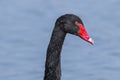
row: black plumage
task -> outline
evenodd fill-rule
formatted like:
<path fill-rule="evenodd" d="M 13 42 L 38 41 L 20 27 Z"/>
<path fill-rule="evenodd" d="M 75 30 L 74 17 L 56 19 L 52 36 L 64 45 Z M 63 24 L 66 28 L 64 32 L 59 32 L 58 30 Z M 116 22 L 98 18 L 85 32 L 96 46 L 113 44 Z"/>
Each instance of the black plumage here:
<path fill-rule="evenodd" d="M 66 14 L 58 18 L 55 24 L 55 26 L 53 30 L 49 45 L 48 46 L 46 58 L 45 71 L 44 80 L 60 80 L 61 78 L 61 52 L 62 46 L 67 32 L 68 33 L 73 34 L 78 36 L 77 31 L 78 33 L 79 27 L 78 28 L 75 24 L 76 21 L 82 24 L 83 26 L 83 23 L 81 19 L 75 15 L 71 14 Z"/>

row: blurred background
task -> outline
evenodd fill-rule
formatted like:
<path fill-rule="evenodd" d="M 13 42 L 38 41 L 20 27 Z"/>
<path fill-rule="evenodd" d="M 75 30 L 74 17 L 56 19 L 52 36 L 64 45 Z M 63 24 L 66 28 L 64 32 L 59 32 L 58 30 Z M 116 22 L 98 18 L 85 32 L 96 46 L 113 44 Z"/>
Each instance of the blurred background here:
<path fill-rule="evenodd" d="M 95 43 L 95 45 L 93 46 L 80 39 L 80 38 L 73 35 L 68 34 L 66 37 L 63 47 L 62 52 L 62 80 L 120 80 L 120 47 L 119 43 L 120 39 L 120 0 L 84 0 L 53 0 L 49 1 L 45 0 L 0 0 L 0 80 L 43 80 L 44 72 L 44 68 L 46 53 L 46 51 L 56 19 L 60 16 L 64 14 L 69 13 L 75 14 L 81 17 L 87 30 L 88 31 L 90 36 L 94 39 Z"/>

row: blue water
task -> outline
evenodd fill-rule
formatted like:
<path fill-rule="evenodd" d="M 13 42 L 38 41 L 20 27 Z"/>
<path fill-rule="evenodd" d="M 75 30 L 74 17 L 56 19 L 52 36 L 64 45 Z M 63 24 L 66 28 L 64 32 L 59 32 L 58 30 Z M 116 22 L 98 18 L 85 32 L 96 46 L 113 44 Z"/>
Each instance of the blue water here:
<path fill-rule="evenodd" d="M 57 18 L 61 15 L 68 13 L 72 13 L 77 15 L 81 17 L 82 18 L 86 28 L 89 33 L 94 40 L 95 41 L 95 45 L 93 46 L 89 44 L 82 40 L 78 37 L 68 34 L 65 40 L 62 51 L 62 80 L 120 80 L 120 47 L 119 43 L 120 39 L 120 0 L 91 0 L 87 1 L 83 0 L 63 0 L 57 1 L 59 0 L 53 0 L 49 1 L 43 0 L 1 0 L 0 3 L 0 80 L 43 80 L 44 70 L 44 65 L 45 61 L 46 51 L 54 24 Z"/>

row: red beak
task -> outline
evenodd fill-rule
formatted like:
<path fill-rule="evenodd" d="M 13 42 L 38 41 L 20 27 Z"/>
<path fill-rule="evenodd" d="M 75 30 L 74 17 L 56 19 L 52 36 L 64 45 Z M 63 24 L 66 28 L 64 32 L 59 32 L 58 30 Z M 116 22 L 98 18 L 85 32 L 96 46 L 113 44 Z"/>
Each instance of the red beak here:
<path fill-rule="evenodd" d="M 84 40 L 92 44 L 93 46 L 94 42 L 92 39 L 92 37 L 91 39 L 87 32 L 83 24 L 79 23 L 80 22 L 75 22 L 75 23 L 79 28 L 78 34 L 79 36 L 80 37 Z"/>

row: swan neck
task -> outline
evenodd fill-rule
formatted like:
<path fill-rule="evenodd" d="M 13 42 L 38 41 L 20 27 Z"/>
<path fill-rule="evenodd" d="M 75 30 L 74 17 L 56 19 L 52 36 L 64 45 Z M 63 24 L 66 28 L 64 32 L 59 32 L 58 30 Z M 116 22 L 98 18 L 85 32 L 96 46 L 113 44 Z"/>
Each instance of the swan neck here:
<path fill-rule="evenodd" d="M 45 73 L 44 80 L 60 80 L 61 78 L 61 53 L 60 55 L 62 47 L 66 34 L 66 33 L 59 28 L 60 27 L 55 27 L 55 29 L 53 31 L 50 42 L 48 46 L 46 58 L 45 71 Z"/>

